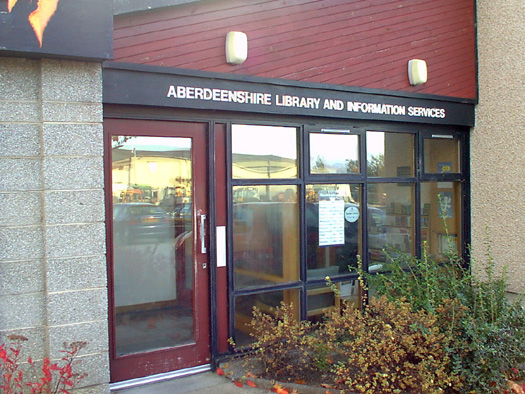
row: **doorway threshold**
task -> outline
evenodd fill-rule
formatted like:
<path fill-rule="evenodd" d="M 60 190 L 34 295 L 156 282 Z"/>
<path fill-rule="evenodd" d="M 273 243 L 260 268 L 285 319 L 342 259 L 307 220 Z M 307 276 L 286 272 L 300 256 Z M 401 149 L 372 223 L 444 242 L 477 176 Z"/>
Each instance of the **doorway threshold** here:
<path fill-rule="evenodd" d="M 206 364 L 204 365 L 169 372 L 158 374 L 153 375 L 145 377 L 128 380 L 120 382 L 110 383 L 109 388 L 111 392 L 115 392 L 121 390 L 142 386 L 150 384 L 157 383 L 177 378 L 184 377 L 204 372 L 211 371 L 211 364 Z"/>

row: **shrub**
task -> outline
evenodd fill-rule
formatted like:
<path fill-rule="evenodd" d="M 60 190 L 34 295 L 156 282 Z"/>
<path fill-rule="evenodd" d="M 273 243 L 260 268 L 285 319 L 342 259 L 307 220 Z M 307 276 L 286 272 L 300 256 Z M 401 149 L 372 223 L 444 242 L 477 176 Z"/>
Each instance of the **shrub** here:
<path fill-rule="evenodd" d="M 518 375 L 523 374 L 522 366 L 525 361 L 525 311 L 518 302 L 509 302 L 506 296 L 507 280 L 505 273 L 496 276 L 494 261 L 490 254 L 490 243 L 488 243 L 487 257 L 485 262 L 476 261 L 472 263 L 483 270 L 483 275 L 474 276 L 460 257 L 456 254 L 451 254 L 446 262 L 440 262 L 429 257 L 425 251 L 421 259 L 401 257 L 394 253 L 386 253 L 390 260 L 385 266 L 385 273 L 374 275 L 366 275 L 369 284 L 376 294 L 385 296 L 395 303 L 401 298 L 405 298 L 415 312 L 421 310 L 437 315 L 437 320 L 440 330 L 451 340 L 446 349 L 452 361 L 451 365 L 452 373 L 458 374 L 465 388 L 458 392 L 480 393 L 504 392 L 507 388 L 507 380 L 513 371 L 520 369 Z"/>
<path fill-rule="evenodd" d="M 12 335 L 7 338 L 12 342 L 6 344 L 0 344 L 0 391 L 5 394 L 22 394 L 26 393 L 37 394 L 54 394 L 61 393 L 68 394 L 84 376 L 73 371 L 73 367 L 77 356 L 80 351 L 86 344 L 85 342 L 74 342 L 69 345 L 65 344 L 64 357 L 58 362 L 54 363 L 48 358 L 44 358 L 41 363 L 34 362 L 30 356 L 26 363 L 21 359 L 22 343 L 28 340 L 26 337 L 18 335 Z"/>
<path fill-rule="evenodd" d="M 372 300 L 363 312 L 344 304 L 342 310 L 334 310 L 326 315 L 325 321 L 316 325 L 295 319 L 292 307 L 283 303 L 269 315 L 255 309 L 252 323 L 255 352 L 270 377 L 280 379 L 312 381 L 312 377 L 324 377 L 324 383 L 364 393 L 442 393 L 444 388 L 458 384 L 456 377 L 447 373 L 450 360 L 445 350 L 446 336 L 440 332 L 436 325 L 436 317 L 423 311 L 413 312 L 408 303 L 393 303 L 384 298 Z"/>
<path fill-rule="evenodd" d="M 425 246 L 422 258 L 418 259 L 394 252 L 386 252 L 388 259 L 383 273 L 373 274 L 360 273 L 359 281 L 372 289 L 374 296 L 362 312 L 346 305 L 340 310 L 332 310 L 321 323 L 314 325 L 307 322 L 297 322 L 291 306 L 283 304 L 269 316 L 255 309 L 252 324 L 256 353 L 262 360 L 267 371 L 277 378 L 284 376 L 300 378 L 315 374 L 330 378 L 334 387 L 343 384 L 348 389 L 365 393 L 449 393 L 488 394 L 509 392 L 509 380 L 523 379 L 525 375 L 525 310 L 518 301 L 510 302 L 506 296 L 507 280 L 505 273 L 496 276 L 494 262 L 490 253 L 490 242 L 488 244 L 486 261 L 471 263 L 482 270 L 482 275 L 473 275 L 464 260 L 455 253 L 448 255 L 447 261 L 438 261 L 427 254 Z M 327 283 L 337 295 L 337 287 L 327 277 Z"/>
<path fill-rule="evenodd" d="M 459 384 L 457 378 L 446 371 L 450 361 L 445 349 L 446 338 L 436 326 L 436 317 L 423 311 L 414 312 L 409 304 L 401 301 L 394 303 L 383 297 L 372 299 L 369 305 L 361 312 L 348 306 L 344 307 L 342 313 L 335 311 L 328 314 L 323 329 L 319 331 L 319 335 L 331 348 L 334 360 L 340 360 L 332 367 L 338 381 L 342 381 L 350 390 L 365 393 L 442 393 L 445 388 Z"/>
<path fill-rule="evenodd" d="M 256 354 L 262 362 L 265 372 L 278 379 L 290 375 L 300 379 L 315 370 L 315 362 L 310 351 L 308 337 L 312 333 L 313 327 L 309 321 L 299 321 L 296 317 L 293 304 L 282 303 L 280 307 L 272 309 L 272 314 L 265 314 L 255 307 L 251 324 L 253 331 L 251 335 L 256 339 L 253 345 Z"/>

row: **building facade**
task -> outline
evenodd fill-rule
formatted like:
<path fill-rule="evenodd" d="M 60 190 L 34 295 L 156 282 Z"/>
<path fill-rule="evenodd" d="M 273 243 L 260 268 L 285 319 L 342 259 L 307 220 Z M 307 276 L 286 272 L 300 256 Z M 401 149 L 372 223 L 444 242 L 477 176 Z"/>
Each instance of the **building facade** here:
<path fill-rule="evenodd" d="M 88 44 L 83 53 L 46 47 L 49 29 L 32 49 L 19 42 L 1 58 L 0 231 L 0 332 L 3 340 L 12 332 L 28 337 L 27 351 L 35 358 L 58 357 L 63 341 L 87 340 L 81 364 L 88 374 L 81 391 L 93 393 L 140 382 L 135 379 L 166 373 L 172 376 L 204 370 L 229 351 L 228 337 L 242 345 L 250 342 L 246 325 L 253 305 L 264 309 L 284 301 L 295 302 L 299 318 L 316 319 L 324 309 L 341 301 L 325 290 L 324 278 L 330 275 L 343 297 L 359 305 L 360 293 L 353 271 L 359 256 L 366 270 L 378 270 L 385 258 L 383 249 L 390 247 L 402 253 L 421 256 L 423 244 L 438 260 L 451 248 L 465 254 L 471 243 L 476 257 L 482 256 L 485 224 L 494 240 L 493 256 L 512 272 L 512 292 L 519 293 L 522 203 L 516 197 L 523 179 L 517 174 L 523 163 L 522 114 L 517 110 L 523 87 L 502 82 L 509 74 L 521 79 L 519 34 L 504 47 L 494 43 L 519 23 L 524 7 L 516 2 L 501 7 L 482 1 L 402 2 L 262 1 L 254 2 L 153 0 L 146 2 L 115 1 L 113 23 L 106 21 L 96 54 Z M 224 42 L 230 30 L 247 33 L 248 57 L 241 65 L 226 63 Z M 406 67 L 410 59 L 424 59 L 428 67 L 428 82 L 411 86 Z M 512 148 L 512 162 L 497 166 L 499 152 Z M 509 96 L 503 103 L 496 97 L 508 86 Z M 16 10 L 2 13 L 4 27 Z M 493 69 L 508 71 L 499 79 Z M 479 57 L 479 98 L 477 72 L 476 53 Z M 505 18 L 505 25 L 494 23 L 494 18 Z M 499 62 L 509 55 L 515 62 Z M 108 40 L 108 25 L 114 40 Z"/>

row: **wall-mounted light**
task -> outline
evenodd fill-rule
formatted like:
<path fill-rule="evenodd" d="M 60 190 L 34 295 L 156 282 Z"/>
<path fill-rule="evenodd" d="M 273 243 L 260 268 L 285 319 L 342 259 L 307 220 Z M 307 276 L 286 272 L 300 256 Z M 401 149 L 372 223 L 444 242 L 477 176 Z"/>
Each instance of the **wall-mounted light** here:
<path fill-rule="evenodd" d="M 408 72 L 409 80 L 411 85 L 417 85 L 422 84 L 427 82 L 427 66 L 424 60 L 417 59 L 413 59 L 408 61 Z"/>
<path fill-rule="evenodd" d="M 231 64 L 242 64 L 246 60 L 247 56 L 248 47 L 247 36 L 244 32 L 232 31 L 227 34 L 226 39 L 226 43 L 225 47 L 226 51 L 226 61 Z"/>

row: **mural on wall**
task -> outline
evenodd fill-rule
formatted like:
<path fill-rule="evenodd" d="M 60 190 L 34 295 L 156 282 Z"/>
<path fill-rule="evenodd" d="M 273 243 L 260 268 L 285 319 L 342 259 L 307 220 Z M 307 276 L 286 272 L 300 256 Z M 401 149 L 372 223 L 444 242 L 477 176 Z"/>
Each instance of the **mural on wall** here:
<path fill-rule="evenodd" d="M 37 9 L 35 10 L 28 16 L 28 20 L 31 25 L 36 36 L 39 42 L 40 48 L 42 45 L 44 31 L 48 23 L 51 18 L 55 13 L 59 0 L 38 0 L 37 5 Z M 8 0 L 7 3 L 9 13 L 16 4 L 18 0 Z"/>
<path fill-rule="evenodd" d="M 112 37 L 113 21 L 112 0 L 77 0 L 73 1 L 57 0 L 6 0 L 0 2 L 0 55 L 4 52 L 28 54 L 32 57 L 36 56 L 51 57 L 76 57 L 86 59 L 111 59 L 113 50 Z"/>

